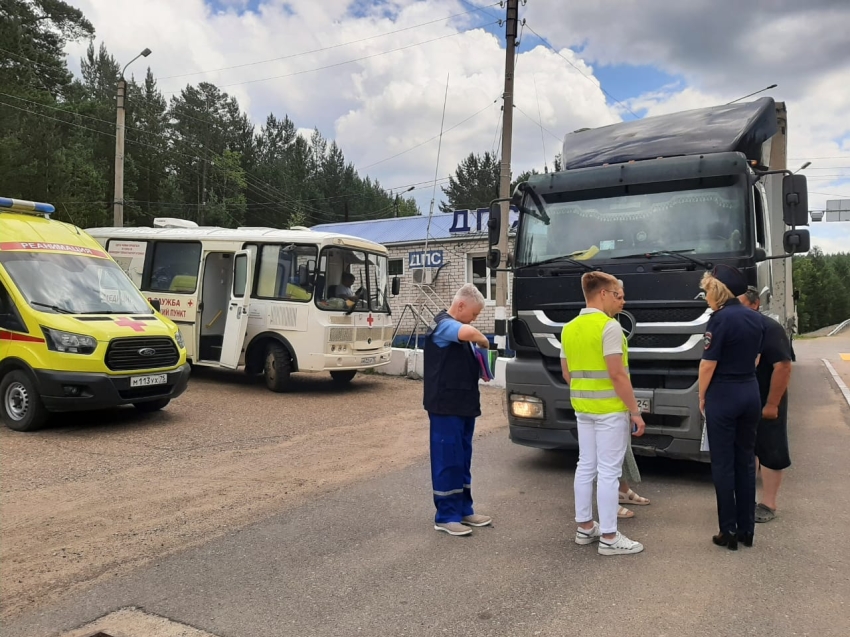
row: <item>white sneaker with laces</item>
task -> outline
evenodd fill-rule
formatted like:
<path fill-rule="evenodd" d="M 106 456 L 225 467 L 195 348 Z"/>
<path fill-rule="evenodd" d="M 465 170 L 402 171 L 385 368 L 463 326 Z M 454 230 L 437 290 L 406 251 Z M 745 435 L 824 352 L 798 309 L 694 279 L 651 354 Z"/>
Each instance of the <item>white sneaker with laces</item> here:
<path fill-rule="evenodd" d="M 640 543 L 631 540 L 617 531 L 615 538 L 611 541 L 601 538 L 599 542 L 598 551 L 600 555 L 610 556 L 615 555 L 627 555 L 640 553 L 644 550 L 644 546 Z"/>
<path fill-rule="evenodd" d="M 601 536 L 600 528 L 598 523 L 594 521 L 592 529 L 584 529 L 580 527 L 577 527 L 575 538 L 575 543 L 581 545 L 587 545 L 600 540 Z"/>

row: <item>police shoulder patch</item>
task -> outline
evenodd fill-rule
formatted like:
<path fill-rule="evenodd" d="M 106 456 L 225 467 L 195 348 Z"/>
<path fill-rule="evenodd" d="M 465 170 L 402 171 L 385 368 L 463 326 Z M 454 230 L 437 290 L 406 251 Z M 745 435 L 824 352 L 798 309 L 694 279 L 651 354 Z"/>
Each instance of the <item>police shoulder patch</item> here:
<path fill-rule="evenodd" d="M 709 349 L 711 344 L 712 338 L 712 333 L 710 332 L 705 332 L 704 337 L 704 349 L 707 350 Z"/>

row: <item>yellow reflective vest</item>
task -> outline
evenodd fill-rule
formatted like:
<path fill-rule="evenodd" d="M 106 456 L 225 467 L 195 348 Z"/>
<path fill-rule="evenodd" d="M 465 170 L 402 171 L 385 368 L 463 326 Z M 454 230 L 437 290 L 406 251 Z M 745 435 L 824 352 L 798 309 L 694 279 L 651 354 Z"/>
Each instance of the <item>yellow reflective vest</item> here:
<path fill-rule="evenodd" d="M 615 320 L 600 312 L 581 314 L 562 328 L 561 342 L 567 361 L 570 374 L 570 399 L 573 409 L 578 412 L 592 414 L 604 414 L 628 411 L 626 405 L 617 395 L 609 375 L 603 352 L 603 332 L 607 322 Z M 623 335 L 623 362 L 628 374 L 628 349 L 626 337 Z"/>

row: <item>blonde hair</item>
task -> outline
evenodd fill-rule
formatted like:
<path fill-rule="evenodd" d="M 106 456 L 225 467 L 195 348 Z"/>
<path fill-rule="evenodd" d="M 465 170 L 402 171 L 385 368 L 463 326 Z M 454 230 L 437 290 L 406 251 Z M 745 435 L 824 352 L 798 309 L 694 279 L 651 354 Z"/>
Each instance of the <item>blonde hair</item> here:
<path fill-rule="evenodd" d="M 586 272 L 581 279 L 582 290 L 586 301 L 588 301 L 597 295 L 601 290 L 613 285 L 619 288 L 624 286 L 622 281 L 607 273 L 599 271 Z"/>
<path fill-rule="evenodd" d="M 705 291 L 706 299 L 718 307 L 722 306 L 735 296 L 724 283 L 715 277 L 709 272 L 705 272 L 700 283 L 700 288 Z"/>

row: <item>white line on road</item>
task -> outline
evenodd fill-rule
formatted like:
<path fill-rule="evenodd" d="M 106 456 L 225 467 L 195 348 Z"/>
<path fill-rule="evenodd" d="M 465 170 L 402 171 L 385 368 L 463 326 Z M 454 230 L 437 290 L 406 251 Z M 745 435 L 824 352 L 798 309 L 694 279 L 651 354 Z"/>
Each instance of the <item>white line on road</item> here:
<path fill-rule="evenodd" d="M 837 372 L 831 364 L 827 359 L 821 359 L 834 379 L 839 388 L 848 404 L 850 406 L 850 388 L 846 385 Z"/>

